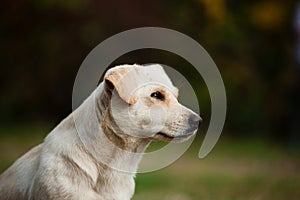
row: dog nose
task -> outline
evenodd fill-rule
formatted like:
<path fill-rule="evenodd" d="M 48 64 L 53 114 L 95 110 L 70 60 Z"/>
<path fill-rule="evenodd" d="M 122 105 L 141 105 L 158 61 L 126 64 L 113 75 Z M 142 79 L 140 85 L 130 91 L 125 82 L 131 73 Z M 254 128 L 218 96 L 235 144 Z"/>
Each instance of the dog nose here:
<path fill-rule="evenodd" d="M 189 125 L 192 127 L 190 128 L 197 129 L 201 122 L 202 122 L 202 118 L 200 116 L 193 114 L 189 116 L 188 121 Z"/>

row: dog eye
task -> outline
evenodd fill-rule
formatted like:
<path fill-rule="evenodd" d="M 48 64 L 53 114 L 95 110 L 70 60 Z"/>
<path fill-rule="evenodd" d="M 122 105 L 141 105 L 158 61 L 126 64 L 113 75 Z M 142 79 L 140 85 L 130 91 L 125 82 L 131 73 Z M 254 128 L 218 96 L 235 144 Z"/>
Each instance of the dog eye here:
<path fill-rule="evenodd" d="M 164 100 L 164 95 L 161 93 L 157 91 L 152 93 L 151 94 L 150 96 L 157 99 L 162 100 Z"/>

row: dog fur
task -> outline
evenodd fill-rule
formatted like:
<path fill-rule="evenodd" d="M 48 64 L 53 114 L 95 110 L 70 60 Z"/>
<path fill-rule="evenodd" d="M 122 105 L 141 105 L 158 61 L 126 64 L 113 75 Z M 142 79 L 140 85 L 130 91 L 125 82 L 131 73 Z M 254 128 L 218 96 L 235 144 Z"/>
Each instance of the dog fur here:
<path fill-rule="evenodd" d="M 17 200 L 21 199 L 38 200 L 58 199 L 99 200 L 126 200 L 132 198 L 134 191 L 134 179 L 142 154 L 150 142 L 154 140 L 173 141 L 182 141 L 187 139 L 196 132 L 201 119 L 197 114 L 177 102 L 178 90 L 173 85 L 161 66 L 157 64 L 142 66 L 136 65 L 121 65 L 108 70 L 104 77 L 104 80 L 80 106 L 47 135 L 43 143 L 35 147 L 20 158 L 0 176 L 0 200 Z"/>

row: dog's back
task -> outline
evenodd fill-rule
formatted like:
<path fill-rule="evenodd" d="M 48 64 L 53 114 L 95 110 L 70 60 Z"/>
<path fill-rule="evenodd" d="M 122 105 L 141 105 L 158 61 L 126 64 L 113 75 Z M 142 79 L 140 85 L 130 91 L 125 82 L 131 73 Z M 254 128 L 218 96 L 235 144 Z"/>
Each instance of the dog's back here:
<path fill-rule="evenodd" d="M 39 155 L 41 150 L 42 144 L 35 147 L 21 157 L 8 169 L 0 176 L 0 189 L 1 199 L 5 200 L 16 199 L 24 199 L 24 197 L 30 188 L 30 185 L 34 179 L 34 175 L 38 168 L 39 162 Z"/>

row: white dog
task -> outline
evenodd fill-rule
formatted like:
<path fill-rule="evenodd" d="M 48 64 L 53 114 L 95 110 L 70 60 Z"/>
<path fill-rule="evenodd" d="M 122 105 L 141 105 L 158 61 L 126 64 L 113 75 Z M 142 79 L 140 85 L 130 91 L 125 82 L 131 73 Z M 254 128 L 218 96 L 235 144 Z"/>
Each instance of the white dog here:
<path fill-rule="evenodd" d="M 182 141 L 187 139 L 196 132 L 201 119 L 197 114 L 177 102 L 178 90 L 173 85 L 161 66 L 156 64 L 146 66 L 132 65 L 124 65 L 112 68 L 104 75 L 104 80 L 82 104 L 82 105 L 61 122 L 45 139 L 43 143 L 35 147 L 20 158 L 0 176 L 0 200 L 9 200 L 27 199 L 34 200 L 61 199 L 96 200 L 130 200 L 134 192 L 134 177 L 143 152 L 152 140 L 175 141 Z"/>

